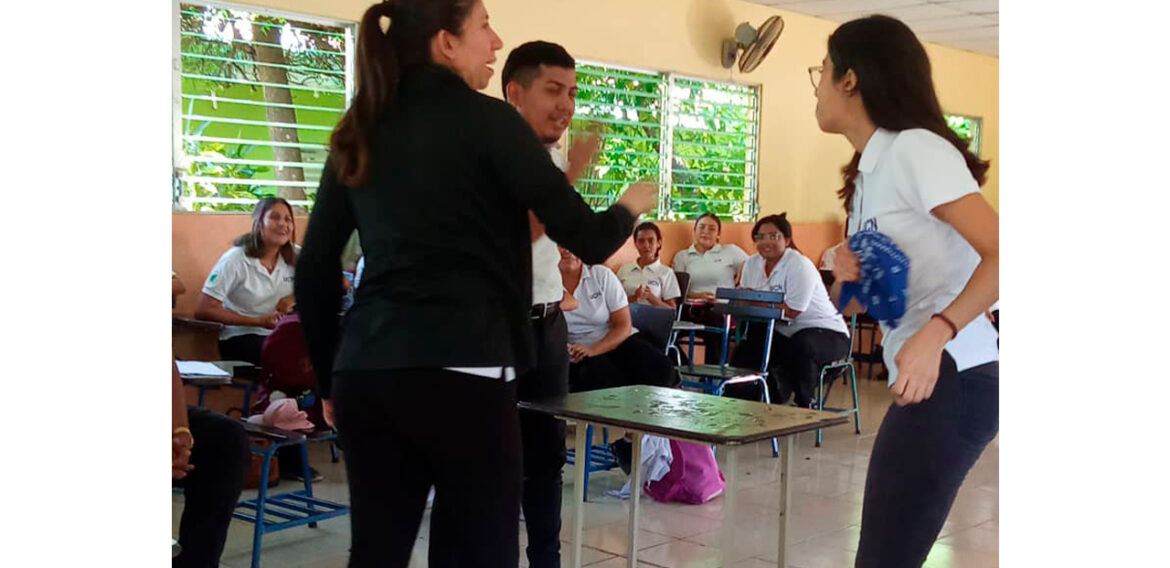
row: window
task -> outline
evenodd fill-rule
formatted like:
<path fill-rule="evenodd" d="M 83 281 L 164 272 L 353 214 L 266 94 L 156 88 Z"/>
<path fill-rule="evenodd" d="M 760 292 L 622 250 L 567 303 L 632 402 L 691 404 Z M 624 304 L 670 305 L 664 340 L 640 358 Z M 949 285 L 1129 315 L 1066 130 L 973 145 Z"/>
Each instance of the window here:
<path fill-rule="evenodd" d="M 982 118 L 948 114 L 945 117 L 948 127 L 963 139 L 968 142 L 970 151 L 976 155 L 980 155 L 981 145 L 981 132 Z"/>
<path fill-rule="evenodd" d="M 175 194 L 181 208 L 196 211 L 251 211 L 256 200 L 268 196 L 283 196 L 296 206 L 311 206 L 327 155 L 330 134 L 348 106 L 353 91 L 352 72 L 354 30 L 352 25 L 224 5 L 177 2 L 175 17 L 174 142 Z"/>
<path fill-rule="evenodd" d="M 570 130 L 570 138 L 596 128 L 602 129 L 602 148 L 595 167 L 587 171 L 577 183 L 578 190 L 593 207 L 604 208 L 613 203 L 626 185 L 644 179 L 656 180 L 661 190 L 656 219 L 667 220 L 692 219 L 708 211 L 736 221 L 753 221 L 757 212 L 756 172 L 758 142 L 759 88 L 755 87 L 593 64 L 578 64 L 579 91 L 576 115 Z"/>

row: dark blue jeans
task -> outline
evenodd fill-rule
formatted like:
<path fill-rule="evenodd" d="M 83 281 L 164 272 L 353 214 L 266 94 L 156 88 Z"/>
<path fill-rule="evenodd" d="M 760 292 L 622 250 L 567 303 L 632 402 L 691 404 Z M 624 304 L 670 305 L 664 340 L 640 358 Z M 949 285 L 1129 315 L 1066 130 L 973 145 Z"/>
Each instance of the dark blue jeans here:
<path fill-rule="evenodd" d="M 998 362 L 989 363 L 958 373 L 953 359 L 944 350 L 938 381 L 931 398 L 918 404 L 901 407 L 891 405 L 880 427 L 871 456 L 866 481 L 860 541 L 855 568 L 915 568 L 923 564 L 941 529 L 962 483 L 971 468 L 998 431 Z"/>

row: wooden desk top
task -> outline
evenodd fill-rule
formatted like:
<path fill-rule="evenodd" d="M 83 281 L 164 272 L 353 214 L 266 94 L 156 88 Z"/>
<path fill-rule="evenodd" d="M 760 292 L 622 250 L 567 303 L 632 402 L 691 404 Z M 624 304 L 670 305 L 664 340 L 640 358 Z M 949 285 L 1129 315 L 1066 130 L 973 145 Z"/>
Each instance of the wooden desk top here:
<path fill-rule="evenodd" d="M 172 323 L 173 327 L 187 328 L 192 330 L 219 333 L 225 327 L 221 323 L 195 319 L 183 316 L 172 314 Z"/>
<path fill-rule="evenodd" d="M 741 445 L 778 436 L 784 436 L 847 423 L 850 417 L 840 414 L 715 396 L 676 389 L 637 385 L 570 394 L 552 399 L 519 403 L 520 408 L 570 419 L 575 419 L 669 437 L 722 445 Z"/>

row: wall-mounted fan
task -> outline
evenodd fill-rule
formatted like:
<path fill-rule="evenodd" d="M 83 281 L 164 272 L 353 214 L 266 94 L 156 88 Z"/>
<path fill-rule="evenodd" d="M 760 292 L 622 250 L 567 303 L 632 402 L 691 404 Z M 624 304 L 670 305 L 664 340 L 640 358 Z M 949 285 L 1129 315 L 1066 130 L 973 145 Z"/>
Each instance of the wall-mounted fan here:
<path fill-rule="evenodd" d="M 724 68 L 731 68 L 734 64 L 739 50 L 744 50 L 739 59 L 739 68 L 741 72 L 747 73 L 753 71 L 768 54 L 783 31 L 784 23 L 780 16 L 775 15 L 770 17 L 762 24 L 758 30 L 745 22 L 736 27 L 734 39 L 727 39 L 722 42 L 721 61 Z"/>

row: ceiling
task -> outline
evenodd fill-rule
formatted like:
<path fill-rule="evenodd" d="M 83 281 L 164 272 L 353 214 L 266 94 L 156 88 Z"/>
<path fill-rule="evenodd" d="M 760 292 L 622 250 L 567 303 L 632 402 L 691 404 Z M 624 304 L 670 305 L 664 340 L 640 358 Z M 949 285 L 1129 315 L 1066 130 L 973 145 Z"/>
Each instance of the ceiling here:
<path fill-rule="evenodd" d="M 999 0 L 746 0 L 754 3 L 771 6 L 836 22 L 843 22 L 875 13 L 885 14 L 898 18 L 910 26 L 922 41 L 998 57 L 999 12 L 998 7 Z"/>

